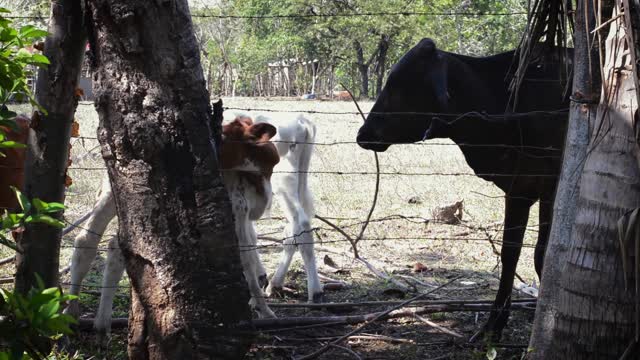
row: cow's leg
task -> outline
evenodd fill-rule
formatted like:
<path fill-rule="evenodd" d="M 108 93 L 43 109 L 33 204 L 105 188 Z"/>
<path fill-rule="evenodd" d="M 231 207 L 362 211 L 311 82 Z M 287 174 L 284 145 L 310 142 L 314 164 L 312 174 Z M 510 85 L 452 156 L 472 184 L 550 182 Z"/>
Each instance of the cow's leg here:
<path fill-rule="evenodd" d="M 283 233 L 285 238 L 283 241 L 283 249 L 280 261 L 277 269 L 270 281 L 266 291 L 267 296 L 273 296 L 280 292 L 284 285 L 284 279 L 292 261 L 292 259 L 296 251 L 295 238 L 293 237 L 292 224 L 287 224 Z"/>
<path fill-rule="evenodd" d="M 296 191 L 297 187 L 290 183 L 286 188 L 282 187 L 280 193 L 285 212 L 285 216 L 291 227 L 289 238 L 293 237 L 294 242 L 301 251 L 307 276 L 308 288 L 308 300 L 315 302 L 322 300 L 323 289 L 318 276 L 314 250 L 314 240 L 310 220 L 306 213 L 298 196 Z M 281 263 L 272 279 L 273 287 L 277 288 L 282 286 L 284 281 L 284 277 L 291 261 L 291 258 L 295 249 L 292 251 L 285 242 L 285 248 Z"/>
<path fill-rule="evenodd" d="M 125 267 L 124 259 L 118 244 L 117 237 L 112 237 L 108 246 L 107 259 L 104 270 L 100 302 L 94 323 L 94 327 L 96 330 L 99 343 L 105 345 L 111 330 L 111 323 L 113 300 L 116 293 L 118 284 L 123 275 Z"/>
<path fill-rule="evenodd" d="M 541 199 L 539 206 L 539 229 L 538 240 L 536 245 L 534 259 L 536 271 L 540 280 L 541 280 L 545 254 L 551 227 L 553 201 L 548 199 Z"/>
<path fill-rule="evenodd" d="M 71 261 L 71 282 L 69 292 L 72 295 L 79 295 L 82 282 L 89 270 L 97 252 L 97 248 L 102 236 L 111 220 L 116 216 L 115 204 L 108 181 L 103 181 L 103 185 L 101 193 L 94 207 L 91 215 L 82 231 L 76 236 L 74 244 L 74 250 Z M 71 300 L 64 312 L 77 318 L 79 315 L 79 305 L 77 300 Z"/>
<path fill-rule="evenodd" d="M 505 201 L 505 216 L 503 238 L 503 243 L 501 251 L 501 260 L 502 268 L 499 287 L 489 318 L 482 330 L 474 335 L 470 341 L 474 341 L 484 334 L 492 337 L 492 340 L 496 341 L 500 339 L 502 331 L 506 324 L 509 316 L 509 309 L 511 302 L 511 296 L 515 273 L 521 250 L 523 238 L 528 220 L 530 208 L 534 201 L 515 196 L 511 198 L 508 194 Z"/>
<path fill-rule="evenodd" d="M 254 250 L 252 255 L 253 259 L 253 263 L 256 264 L 254 269 L 256 273 L 260 287 L 265 290 L 269 283 L 268 279 L 267 272 L 261 260 L 260 259 L 259 254 L 257 250 L 257 243 L 255 247 L 254 245 Z M 257 242 L 257 235 L 255 233 L 255 227 L 252 221 L 251 231 Z"/>
<path fill-rule="evenodd" d="M 275 317 L 275 315 L 266 304 L 265 297 L 256 275 L 257 261 L 259 261 L 256 250 L 257 240 L 253 229 L 253 225 L 248 215 L 248 209 L 246 201 L 243 197 L 237 194 L 231 194 L 233 210 L 235 217 L 235 227 L 240 249 L 240 258 L 242 263 L 243 271 L 250 293 L 252 297 L 250 303 L 253 308 L 258 312 L 259 317 Z"/>
<path fill-rule="evenodd" d="M 308 295 L 308 300 L 311 302 L 318 303 L 323 301 L 323 287 L 319 279 L 314 250 L 314 238 L 309 225 L 308 230 L 299 237 L 300 240 L 299 249 L 301 253 L 307 275 Z"/>

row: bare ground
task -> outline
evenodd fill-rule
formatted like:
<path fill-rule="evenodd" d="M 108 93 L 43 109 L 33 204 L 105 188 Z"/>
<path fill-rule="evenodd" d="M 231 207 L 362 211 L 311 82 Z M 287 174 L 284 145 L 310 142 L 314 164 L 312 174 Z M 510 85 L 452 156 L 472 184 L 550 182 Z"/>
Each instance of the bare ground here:
<path fill-rule="evenodd" d="M 401 282 L 414 284 L 409 292 L 398 291 L 396 285 L 375 275 L 354 259 L 351 247 L 343 235 L 316 219 L 312 224 L 316 229 L 317 255 L 321 273 L 348 283 L 346 288 L 325 294 L 328 302 L 351 302 L 406 299 L 433 288 L 417 284 L 416 280 L 431 285 L 439 285 L 459 276 L 452 284 L 429 295 L 427 299 L 493 299 L 498 286 L 499 262 L 488 239 L 500 240 L 503 212 L 503 200 L 501 191 L 489 183 L 473 176 L 458 148 L 448 141 L 433 140 L 425 143 L 393 146 L 380 156 L 380 172 L 391 174 L 381 176 L 378 204 L 358 249 L 363 257 Z M 320 114 L 312 112 L 356 112 L 351 102 L 307 101 L 276 99 L 224 98 L 225 107 L 248 109 L 268 109 L 310 112 L 307 116 L 317 125 L 317 144 L 312 162 L 310 185 L 314 195 L 317 214 L 327 218 L 353 236 L 357 235 L 371 206 L 375 182 L 373 154 L 360 148 L 353 142 L 362 119 L 356 114 Z M 345 348 L 332 347 L 319 359 L 486 359 L 486 348 L 469 346 L 466 341 L 480 326 L 487 317 L 486 313 L 457 312 L 429 314 L 429 320 L 463 335 L 463 339 L 454 338 L 412 317 L 370 324 L 356 337 L 342 343 Z M 70 223 L 91 209 L 104 171 L 97 142 L 95 138 L 98 119 L 92 104 L 80 104 L 76 117 L 81 126 L 81 138 L 73 140 L 73 169 L 69 173 L 75 183 L 68 189 L 66 218 Z M 328 341 L 351 330 L 352 326 L 330 326 L 309 329 L 268 332 L 259 335 L 247 359 L 285 359 L 313 352 Z M 80 333 L 72 341 L 86 357 L 126 359 L 126 330 L 117 330 L 106 350 L 95 347 L 92 333 Z M 532 212 L 517 273 L 528 283 L 537 280 L 533 268 L 533 245 L 537 236 L 537 205 Z M 502 340 L 505 344 L 526 345 L 534 312 L 514 311 Z M 81 297 L 84 316 L 91 316 L 97 307 L 104 252 L 100 252 L 94 268 L 85 281 L 86 288 Z M 291 290 L 284 299 L 272 299 L 278 302 L 306 302 L 306 279 L 300 257 L 293 262 L 287 285 Z M 463 200 L 465 211 L 460 225 L 446 225 L 429 220 L 433 208 Z M 276 203 L 271 215 L 277 219 L 260 220 L 257 233 L 273 238 L 282 237 L 281 213 Z M 261 257 L 269 271 L 275 270 L 279 257 L 279 244 L 265 239 L 261 244 Z M 126 277 L 115 303 L 114 317 L 126 317 L 129 303 Z M 326 310 L 297 310 L 277 308 L 278 317 L 334 315 Z M 64 237 L 61 266 L 68 264 L 77 230 Z M 496 348 L 499 359 L 519 359 L 526 350 L 517 348 Z M 351 310 L 350 315 L 385 310 L 386 306 Z M 12 273 L 11 266 L 0 269 L 4 276 Z M 107 231 L 108 236 L 116 233 L 116 222 Z M 413 272 L 417 263 L 424 265 L 423 272 Z M 364 112 L 372 106 L 371 102 L 361 102 Z M 514 291 L 514 298 L 527 297 Z M 273 117 L 285 115 L 275 111 Z M 65 274 L 63 283 L 70 281 Z"/>

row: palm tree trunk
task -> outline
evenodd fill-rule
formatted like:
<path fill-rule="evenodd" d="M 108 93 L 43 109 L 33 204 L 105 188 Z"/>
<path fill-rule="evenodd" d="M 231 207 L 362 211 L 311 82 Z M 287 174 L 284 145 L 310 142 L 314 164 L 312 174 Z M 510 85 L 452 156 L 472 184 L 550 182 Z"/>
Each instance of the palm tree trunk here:
<path fill-rule="evenodd" d="M 623 20 L 619 19 L 612 24 L 606 44 L 606 60 L 604 68 L 604 89 L 581 180 L 580 194 L 567 261 L 560 276 L 557 297 L 557 312 L 553 329 L 554 335 L 549 345 L 547 359 L 619 359 L 634 336 L 634 300 L 631 293 L 625 291 L 620 251 L 617 238 L 617 222 L 625 213 L 640 206 L 640 169 L 637 162 L 639 153 L 632 127 L 633 114 L 637 108 L 633 75 L 629 70 L 629 53 L 623 54 L 624 37 Z"/>
<path fill-rule="evenodd" d="M 597 110 L 597 100 L 601 87 L 599 52 L 599 47 L 589 43 L 589 35 L 596 25 L 593 3 L 586 1 L 579 1 L 576 13 L 576 27 L 574 35 L 573 88 L 572 93 L 574 99 L 581 99 L 584 103 L 572 102 L 569 122 L 563 156 L 563 165 L 554 203 L 552 226 L 546 251 L 540 291 L 530 343 L 530 348 L 534 350 L 530 355 L 531 359 L 546 359 L 552 356 L 546 352 L 554 336 L 554 328 L 556 312 L 556 295 L 558 291 L 560 277 L 570 243 L 573 224 L 578 205 L 579 189 L 582 170 L 587 153 L 590 132 L 589 125 L 595 123 Z"/>

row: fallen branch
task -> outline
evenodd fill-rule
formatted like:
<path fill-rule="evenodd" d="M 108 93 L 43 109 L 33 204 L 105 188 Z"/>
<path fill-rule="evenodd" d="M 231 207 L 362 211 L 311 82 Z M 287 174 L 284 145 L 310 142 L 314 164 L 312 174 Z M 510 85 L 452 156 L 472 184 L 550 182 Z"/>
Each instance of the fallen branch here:
<path fill-rule="evenodd" d="M 347 347 L 335 344 L 329 344 L 329 346 L 339 349 L 343 350 L 343 351 L 347 352 L 355 357 L 356 359 L 361 360 L 362 358 L 360 355 L 351 349 Z"/>
<path fill-rule="evenodd" d="M 409 292 L 410 288 L 406 285 L 402 283 L 390 276 L 384 272 L 377 269 L 370 263 L 359 255 L 357 248 L 357 237 L 356 240 L 339 227 L 327 219 L 321 216 L 317 215 L 315 217 L 324 222 L 331 227 L 344 236 L 351 245 L 354 252 L 354 259 L 364 264 L 374 275 L 392 283 L 397 286 L 405 292 Z"/>
<path fill-rule="evenodd" d="M 7 277 L 3 278 L 0 278 L 0 284 L 10 284 L 14 283 L 14 277 Z"/>
<path fill-rule="evenodd" d="M 414 317 L 423 323 L 441 332 L 458 338 L 464 337 L 460 334 L 454 331 L 450 330 L 435 323 L 431 321 L 426 318 L 419 315 L 420 314 L 415 314 L 415 316 Z"/>
<path fill-rule="evenodd" d="M 377 269 L 370 263 L 363 258 L 361 257 L 357 257 L 355 258 L 358 262 L 359 261 L 365 265 L 369 270 L 377 276 L 387 281 L 389 281 L 400 288 L 404 291 L 407 292 L 410 290 L 408 286 L 400 282 L 385 272 Z"/>
<path fill-rule="evenodd" d="M 15 259 L 15 255 L 8 257 L 0 260 L 0 266 L 2 266 L 8 264 L 13 263 Z"/>
<path fill-rule="evenodd" d="M 280 308 L 350 308 L 365 307 L 388 306 L 394 306 L 403 302 L 399 301 L 365 301 L 363 302 L 319 303 L 268 303 L 269 307 Z M 449 305 L 453 306 L 458 305 L 492 305 L 494 300 L 417 300 L 406 306 L 407 307 L 415 307 L 435 305 Z M 511 302 L 516 306 L 535 306 L 536 301 L 533 299 L 515 299 Z"/>
<path fill-rule="evenodd" d="M 411 276 L 405 275 L 399 274 L 401 275 L 396 275 L 406 280 L 409 280 L 415 282 L 415 284 L 420 285 L 424 287 L 433 288 L 437 287 L 437 285 L 430 284 L 422 281 L 416 278 Z"/>
<path fill-rule="evenodd" d="M 350 336 L 355 334 L 363 330 L 367 326 L 373 322 L 379 320 L 388 316 L 393 312 L 397 310 L 438 290 L 448 285 L 461 278 L 460 276 L 459 276 L 436 288 L 430 291 L 423 294 L 420 294 L 393 307 L 389 308 L 389 309 L 378 314 L 358 327 L 337 339 L 330 343 L 322 347 L 316 351 L 310 354 L 298 358 L 298 360 L 313 359 L 320 355 L 330 348 L 332 344 L 338 344 Z"/>
<path fill-rule="evenodd" d="M 321 273 L 318 273 L 318 276 L 320 280 L 328 283 L 337 283 L 341 284 L 346 287 L 346 286 L 350 285 L 347 282 L 329 277 Z"/>
<path fill-rule="evenodd" d="M 366 340 L 383 341 L 387 342 L 396 343 L 415 344 L 415 341 L 410 339 L 396 338 L 388 336 L 383 335 L 371 334 L 363 334 L 361 335 L 354 335 L 349 337 L 348 340 Z M 278 340 L 284 342 L 311 342 L 328 341 L 332 341 L 338 338 L 338 336 L 332 336 L 328 337 L 315 337 L 301 338 L 279 337 L 274 337 Z"/>
<path fill-rule="evenodd" d="M 287 317 L 264 319 L 255 319 L 251 322 L 256 330 L 267 330 L 276 329 L 297 330 L 321 326 L 352 325 L 369 322 L 409 317 L 413 317 L 424 314 L 458 312 L 490 312 L 493 305 L 487 301 L 477 302 L 441 303 L 426 304 L 423 302 L 406 300 L 402 302 L 381 302 L 367 305 L 380 305 L 386 303 L 394 306 L 391 311 L 386 311 L 357 315 L 328 316 L 318 317 Z M 511 306 L 510 310 L 515 311 L 522 310 L 535 311 L 531 301 L 514 301 Z M 331 307 L 332 304 L 269 304 L 270 307 L 297 307 L 294 305 L 307 305 L 311 307 Z M 94 318 L 81 318 L 79 321 L 81 330 L 86 330 L 91 328 Z M 112 328 L 127 327 L 127 318 L 114 318 L 112 322 Z M 242 323 L 238 330 L 250 329 L 251 325 Z M 407 307 L 407 309 L 397 310 L 401 307 Z M 422 306 L 413 307 L 417 304 L 423 304 Z M 338 304 L 344 306 L 349 303 Z"/>

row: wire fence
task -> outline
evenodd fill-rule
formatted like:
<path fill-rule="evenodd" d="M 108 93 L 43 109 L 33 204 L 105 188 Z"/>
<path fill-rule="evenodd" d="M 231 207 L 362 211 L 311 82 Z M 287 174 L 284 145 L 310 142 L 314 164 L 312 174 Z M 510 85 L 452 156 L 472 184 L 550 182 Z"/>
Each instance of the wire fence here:
<path fill-rule="evenodd" d="M 535 243 L 504 241 L 501 237 L 501 232 L 523 228 L 527 231 L 538 232 L 539 224 L 505 229 L 502 225 L 492 227 L 472 225 L 464 222 L 452 223 L 426 217 L 412 215 L 394 214 L 364 221 L 357 217 L 327 217 L 338 222 L 338 229 L 326 226 L 315 226 L 308 230 L 317 240 L 313 243 L 318 245 L 333 244 L 342 244 L 349 245 L 349 239 L 345 238 L 344 233 L 356 232 L 365 223 L 381 223 L 399 221 L 429 225 L 447 225 L 474 232 L 477 236 L 433 236 L 419 235 L 397 236 L 362 236 L 357 242 L 370 243 L 413 241 L 418 242 L 445 242 L 490 243 L 504 248 L 513 247 L 531 249 L 535 248 Z M 336 170 L 316 170 L 273 171 L 274 174 L 307 174 L 313 176 L 372 176 L 376 175 L 388 177 L 482 177 L 503 178 L 507 177 L 556 178 L 558 174 L 533 172 L 503 173 L 459 172 L 425 171 L 401 171 L 340 169 Z M 562 152 L 561 148 L 502 143 L 458 143 L 429 141 L 402 145 L 413 147 L 452 147 L 491 148 L 517 152 L 531 157 L 547 157 L 551 159 L 560 159 Z M 214 250 L 223 250 L 235 248 L 242 252 L 278 248 L 287 240 L 295 240 L 305 232 L 289 236 L 277 237 L 281 230 L 269 232 L 263 232 L 259 235 L 260 243 L 256 245 L 246 246 L 236 244 L 216 246 Z M 504 119 L 510 116 L 533 115 L 567 115 L 568 108 L 552 111 L 542 111 L 514 114 L 491 114 L 469 113 L 462 114 L 419 112 L 404 112 L 384 115 L 390 115 L 458 118 L 470 115 L 484 116 L 495 119 Z M 232 110 L 254 113 L 260 112 L 281 113 L 297 113 L 321 115 L 361 115 L 355 111 L 321 111 L 305 109 L 281 109 L 253 107 L 226 107 L 225 110 Z M 316 141 L 300 142 L 276 140 L 272 143 L 280 143 L 302 145 L 311 145 L 315 147 L 358 147 L 358 141 Z M 73 238 L 67 237 L 61 248 L 68 249 L 94 250 L 98 252 L 106 252 L 117 249 L 104 244 L 95 246 L 73 245 Z M 98 233 L 84 226 L 67 222 L 67 225 L 89 235 L 107 239 L 118 237 L 118 233 Z M 107 171 L 105 166 L 83 166 L 73 165 L 69 169 L 76 172 L 95 171 Z M 80 136 L 74 139 L 79 142 L 88 141 L 97 142 L 98 138 L 90 136 Z M 476 193 L 489 198 L 511 198 L 528 199 L 523 197 L 506 195 L 495 196 Z M 257 223 L 278 221 L 284 224 L 285 218 L 260 219 Z M 391 142 L 367 142 L 371 144 L 391 145 Z M 85 150 L 91 152 L 99 149 L 99 145 Z M 222 173 L 239 171 L 231 169 L 221 169 Z M 89 102 L 80 102 L 81 106 L 94 106 Z M 97 283 L 86 287 L 101 288 Z M 297 240 L 296 245 L 307 244 Z M 354 238 L 357 234 L 350 233 Z"/>
<path fill-rule="evenodd" d="M 253 20 L 268 19 L 284 19 L 307 18 L 327 18 L 350 17 L 407 17 L 414 16 L 437 17 L 450 17 L 454 16 L 469 17 L 487 17 L 526 16 L 531 14 L 526 11 L 498 12 L 481 12 L 459 11 L 383 11 L 379 12 L 352 12 L 330 13 L 317 13 L 313 12 L 303 13 L 281 14 L 244 15 L 234 14 L 206 14 L 198 13 L 190 14 L 192 18 L 232 19 L 249 19 Z M 7 15 L 3 18 L 9 19 L 30 20 L 38 20 L 42 21 L 50 19 L 45 16 L 17 15 Z"/>

